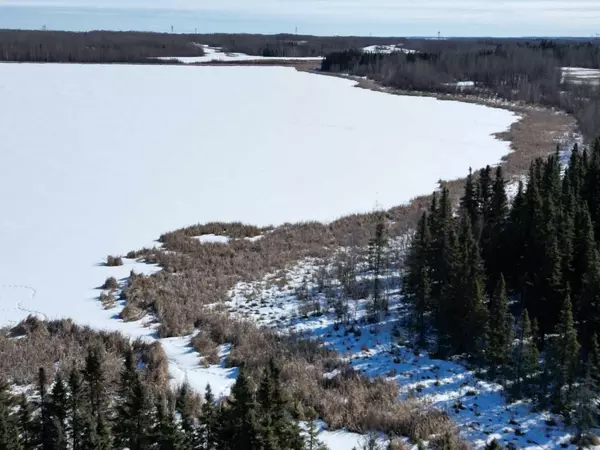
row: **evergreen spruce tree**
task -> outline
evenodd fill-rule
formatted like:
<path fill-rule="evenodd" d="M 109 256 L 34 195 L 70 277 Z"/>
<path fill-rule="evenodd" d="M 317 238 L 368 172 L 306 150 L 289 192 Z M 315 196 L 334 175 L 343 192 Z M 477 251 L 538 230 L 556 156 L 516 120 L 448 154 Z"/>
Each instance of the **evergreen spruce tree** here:
<path fill-rule="evenodd" d="M 259 411 L 259 417 L 261 448 L 267 449 L 290 450 L 300 450 L 304 448 L 304 443 L 302 439 L 301 432 L 296 422 L 292 418 L 288 410 L 288 405 L 282 389 L 280 375 L 280 370 L 271 358 L 268 366 L 263 375 L 257 395 Z"/>
<path fill-rule="evenodd" d="M 10 393 L 10 386 L 7 380 L 2 377 L 4 376 L 0 375 L 0 403 L 3 403 L 11 407 L 14 399 Z"/>
<path fill-rule="evenodd" d="M 560 257 L 560 271 L 562 276 L 562 280 L 565 285 L 573 286 L 574 280 L 576 276 L 573 269 L 574 244 L 575 238 L 574 205 L 572 210 L 563 209 L 558 228 L 558 250 Z M 571 195 L 568 199 L 572 199 Z"/>
<path fill-rule="evenodd" d="M 193 449 L 197 447 L 199 442 L 198 443 L 197 414 L 197 405 L 196 398 L 193 394 L 187 379 L 181 386 L 177 395 L 176 402 L 176 408 L 180 414 L 181 418 L 180 422 L 182 435 L 182 446 L 186 449 Z"/>
<path fill-rule="evenodd" d="M 47 396 L 47 386 L 48 382 L 44 368 L 40 368 L 38 372 L 38 394 L 40 399 L 39 404 L 39 441 L 42 450 L 53 450 L 53 443 L 51 434 L 52 426 L 52 420 L 49 400 Z"/>
<path fill-rule="evenodd" d="M 19 396 L 17 421 L 18 427 L 18 433 L 21 438 L 22 445 L 25 450 L 36 448 L 38 435 L 36 424 L 33 417 L 33 409 L 31 403 L 27 400 L 26 396 L 23 394 Z"/>
<path fill-rule="evenodd" d="M 378 213 L 374 236 L 369 243 L 369 263 L 373 278 L 372 291 L 372 301 L 371 308 L 372 320 L 377 320 L 381 314 L 387 312 L 388 308 L 387 301 L 382 291 L 381 276 L 384 270 L 384 251 L 387 244 L 387 240 L 385 232 L 385 217 L 383 213 Z"/>
<path fill-rule="evenodd" d="M 219 432 L 218 413 L 216 409 L 215 400 L 210 385 L 207 385 L 201 410 L 200 424 L 200 428 L 199 432 L 202 449 L 207 450 L 216 450 L 218 447 L 218 440 Z"/>
<path fill-rule="evenodd" d="M 144 450 L 150 448 L 151 442 L 149 432 L 152 426 L 153 410 L 153 405 L 150 393 L 147 387 L 142 380 L 138 373 L 133 382 L 131 395 L 127 402 L 127 408 L 133 415 L 134 419 L 132 431 L 130 438 L 129 450 Z"/>
<path fill-rule="evenodd" d="M 486 292 L 491 296 L 496 288 L 500 275 L 508 264 L 506 261 L 507 256 L 505 244 L 507 229 L 508 205 L 505 183 L 501 166 L 498 166 L 493 183 L 489 207 L 481 235 L 481 250 L 482 258 L 485 263 L 488 284 Z"/>
<path fill-rule="evenodd" d="M 83 382 L 79 371 L 74 367 L 70 372 L 68 381 L 69 393 L 69 408 L 68 427 L 70 431 L 70 443 L 72 450 L 83 450 L 83 438 L 84 422 L 83 417 L 84 401 Z"/>
<path fill-rule="evenodd" d="M 109 419 L 107 416 L 107 404 L 108 400 L 107 391 L 106 378 L 103 367 L 104 363 L 102 351 L 99 347 L 90 347 L 86 356 L 83 374 L 83 378 L 85 382 L 88 399 L 89 410 L 87 411 L 83 421 L 84 422 L 82 440 L 84 450 L 107 450 L 111 448 L 111 436 L 109 426 Z"/>
<path fill-rule="evenodd" d="M 0 448 L 8 450 L 24 450 L 21 443 L 16 421 L 11 413 L 9 405 L 5 402 L 0 401 Z"/>
<path fill-rule="evenodd" d="M 13 450 L 29 450 L 23 448 L 18 426 L 17 424 L 18 417 L 11 410 L 15 403 L 15 401 L 9 391 L 9 386 L 7 381 L 0 375 L 0 449 Z"/>
<path fill-rule="evenodd" d="M 592 368 L 589 360 L 588 361 L 585 378 L 577 385 L 576 400 L 576 404 L 574 422 L 578 431 L 578 442 L 593 429 L 598 426 L 598 422 L 599 412 L 597 402 L 597 398 L 598 386 L 592 376 Z"/>
<path fill-rule="evenodd" d="M 48 432 L 52 450 L 65 450 L 68 448 L 67 425 L 67 419 L 69 412 L 69 408 L 67 388 L 60 373 L 57 373 L 51 393 L 48 407 L 49 421 L 49 427 Z"/>
<path fill-rule="evenodd" d="M 592 336 L 590 350 L 588 354 L 588 368 L 591 376 L 594 382 L 598 386 L 600 386 L 600 346 L 598 342 L 597 335 L 594 333 Z"/>
<path fill-rule="evenodd" d="M 249 385 L 249 381 L 245 373 L 242 367 L 232 388 L 225 428 L 228 438 L 228 444 L 227 448 L 231 450 L 252 450 L 258 448 L 259 441 L 257 420 L 256 415 L 256 403 L 252 392 Z"/>
<path fill-rule="evenodd" d="M 514 318 L 510 312 L 507 299 L 505 281 L 502 273 L 495 291 L 489 302 L 489 318 L 487 330 L 487 339 L 486 358 L 489 369 L 489 373 L 492 378 L 505 371 L 503 370 L 508 362 L 513 339 L 513 331 Z"/>
<path fill-rule="evenodd" d="M 524 310 L 520 317 L 517 335 L 518 343 L 513 349 L 511 360 L 512 376 L 513 381 L 512 394 L 513 398 L 522 398 L 523 394 L 534 394 L 533 389 L 535 385 L 535 376 L 539 369 L 539 354 L 532 331 L 531 323 L 529 317 L 528 311 Z"/>
<path fill-rule="evenodd" d="M 410 329 L 416 336 L 416 343 L 418 347 L 424 347 L 426 342 L 426 333 L 427 329 L 426 316 L 431 309 L 431 282 L 430 273 L 431 237 L 428 224 L 428 218 L 425 212 L 421 218 L 419 223 L 417 232 L 412 241 L 407 260 L 407 268 L 405 274 L 403 285 L 403 293 L 407 302 L 411 305 Z"/>
<path fill-rule="evenodd" d="M 488 165 L 485 169 L 481 169 L 479 175 L 478 184 L 478 188 L 479 206 L 483 222 L 483 223 L 487 223 L 490 210 L 492 195 L 492 187 L 493 183 L 492 176 L 492 168 Z"/>
<path fill-rule="evenodd" d="M 187 450 L 183 445 L 182 437 L 178 429 L 174 411 L 168 400 L 165 396 L 159 396 L 156 401 L 155 408 L 156 414 L 154 424 L 153 440 L 155 441 L 157 450 Z"/>
<path fill-rule="evenodd" d="M 103 450 L 102 441 L 98 431 L 98 424 L 95 418 L 89 409 L 86 409 L 81 419 L 82 423 L 81 438 L 81 448 L 87 450 Z"/>
<path fill-rule="evenodd" d="M 570 161 L 565 173 L 564 180 L 568 180 L 568 184 L 572 192 L 575 197 L 580 197 L 585 179 L 584 167 L 580 152 L 577 144 L 575 144 L 570 157 Z"/>
<path fill-rule="evenodd" d="M 533 278 L 536 280 L 539 309 L 538 322 L 540 328 L 539 332 L 544 336 L 552 331 L 558 319 L 562 305 L 562 300 L 565 294 L 563 275 L 561 271 L 561 257 L 556 236 L 552 236 L 547 243 L 545 247 L 545 255 L 542 266 L 538 270 L 538 274 Z"/>
<path fill-rule="evenodd" d="M 560 317 L 555 330 L 555 335 L 548 353 L 550 372 L 552 387 L 552 395 L 555 405 L 566 411 L 571 407 L 572 398 L 571 391 L 576 378 L 580 347 L 577 337 L 577 332 L 574 325 L 570 297 L 566 295 Z"/>
<path fill-rule="evenodd" d="M 137 374 L 134 354 L 132 349 L 128 348 L 125 353 L 125 359 L 124 364 L 121 370 L 119 383 L 117 393 L 117 402 L 113 433 L 115 445 L 120 448 L 132 446 L 131 441 L 134 437 L 136 425 L 136 418 L 132 410 L 136 405 L 132 405 L 134 386 L 137 380 Z"/>
<path fill-rule="evenodd" d="M 468 220 L 462 219 L 459 242 L 458 260 L 451 278 L 448 284 L 448 291 L 447 306 L 445 315 L 446 325 L 452 344 L 452 353 L 465 353 L 471 356 L 479 356 L 484 338 L 486 319 L 484 303 L 484 294 L 483 267 L 478 246 L 473 234 Z"/>
<path fill-rule="evenodd" d="M 540 277 L 536 276 L 539 272 L 539 268 L 543 266 L 546 254 L 545 247 L 547 241 L 544 232 L 546 226 L 543 211 L 543 199 L 540 192 L 540 172 L 541 161 L 536 161 L 530 166 L 529 181 L 525 195 L 526 204 L 525 208 L 524 229 L 520 232 L 524 233 L 524 261 L 523 268 L 524 272 L 523 279 L 524 303 L 531 317 L 539 319 L 545 306 L 543 301 L 542 286 Z M 545 329 L 546 324 L 539 323 L 541 328 Z"/>
<path fill-rule="evenodd" d="M 595 240 L 600 241 L 600 140 L 596 139 L 590 149 L 591 153 L 589 157 L 589 164 L 586 171 L 583 191 L 583 197 L 588 205 L 591 218 L 594 225 L 594 236 Z"/>
<path fill-rule="evenodd" d="M 526 256 L 527 248 L 526 232 L 528 220 L 528 215 L 523 182 L 521 180 L 518 185 L 518 189 L 513 201 L 509 214 L 507 226 L 505 247 L 506 260 L 503 264 L 502 272 L 504 273 L 507 283 L 517 295 L 518 299 L 523 302 L 526 284 Z"/>
<path fill-rule="evenodd" d="M 103 358 L 101 349 L 96 347 L 91 347 L 88 351 L 85 360 L 85 366 L 83 372 L 83 377 L 86 383 L 87 391 L 89 398 L 90 412 L 97 422 L 103 421 L 105 417 L 107 396 L 106 395 L 106 379 L 103 368 Z"/>
<path fill-rule="evenodd" d="M 460 201 L 461 215 L 467 218 L 470 222 L 473 230 L 477 230 L 480 225 L 480 216 L 478 194 L 477 190 L 478 188 L 473 179 L 472 169 L 470 167 L 469 172 L 465 182 L 464 194 Z"/>
<path fill-rule="evenodd" d="M 447 315 L 455 312 L 454 300 L 458 292 L 457 281 L 457 268 L 461 262 L 460 258 L 459 245 L 455 221 L 452 215 L 452 207 L 450 201 L 449 191 L 444 186 L 439 204 L 432 214 L 432 230 L 436 229 L 436 235 L 432 234 L 431 253 L 431 289 L 432 307 L 435 317 L 434 321 L 437 329 L 437 352 L 440 357 L 448 356 L 455 351 L 456 324 L 450 322 Z"/>

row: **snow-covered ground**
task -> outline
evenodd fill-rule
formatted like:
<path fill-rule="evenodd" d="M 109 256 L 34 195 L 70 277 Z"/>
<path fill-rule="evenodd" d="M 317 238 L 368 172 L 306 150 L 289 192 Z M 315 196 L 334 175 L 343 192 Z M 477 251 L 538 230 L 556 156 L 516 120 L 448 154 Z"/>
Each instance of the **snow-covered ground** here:
<path fill-rule="evenodd" d="M 198 57 L 158 57 L 155 59 L 168 60 L 175 60 L 187 64 L 201 63 L 218 62 L 231 62 L 254 61 L 262 61 L 266 60 L 279 61 L 313 61 L 318 62 L 322 60 L 322 57 L 266 57 L 241 53 L 226 53 L 221 50 L 223 49 L 201 45 L 206 55 Z"/>
<path fill-rule="evenodd" d="M 417 51 L 410 49 L 403 48 L 403 44 L 393 44 L 391 45 L 375 45 L 364 47 L 362 51 L 369 53 L 375 53 L 390 54 L 395 52 L 410 53 L 414 53 Z"/>
<path fill-rule="evenodd" d="M 202 243 L 209 243 L 226 244 L 230 241 L 229 237 L 212 234 L 204 234 L 206 235 L 196 236 L 192 237 Z"/>
<path fill-rule="evenodd" d="M 319 261 L 310 259 L 289 268 L 285 273 L 286 285 L 280 288 L 274 279 L 282 274 L 274 274 L 254 283 L 239 283 L 232 291 L 228 308 L 231 313 L 284 332 L 292 331 L 320 341 L 327 347 L 334 349 L 356 369 L 369 377 L 382 376 L 397 382 L 402 396 L 416 397 L 446 412 L 459 426 L 462 436 L 479 449 L 496 437 L 504 446 L 512 442 L 518 449 L 553 449 L 569 443 L 574 431 L 565 426 L 558 417 L 546 412 L 535 412 L 529 403 L 519 402 L 508 404 L 503 394 L 502 386 L 481 379 L 463 363 L 435 359 L 423 351 L 416 353 L 407 344 L 407 335 L 402 319 L 407 312 L 397 289 L 389 291 L 390 316 L 377 325 L 371 325 L 365 320 L 367 301 L 363 299 L 358 301 L 350 300 L 350 315 L 358 320 L 361 333 L 357 334 L 343 326 L 335 327 L 335 316 L 325 308 L 322 314 L 305 317 L 301 311 L 304 301 L 297 299 L 297 289 L 301 286 L 314 288 L 313 277 L 318 271 Z M 338 436 L 357 441 L 360 435 L 340 431 Z M 261 299 L 260 303 L 246 300 L 249 293 Z M 325 305 L 325 298 L 320 294 L 313 297 Z M 333 440 L 331 449 L 352 447 L 337 446 Z M 332 372 L 323 376 L 334 377 L 338 373 Z"/>
<path fill-rule="evenodd" d="M 437 179 L 459 177 L 468 168 L 496 162 L 509 150 L 508 144 L 494 139 L 490 134 L 506 129 L 517 117 L 504 110 L 420 97 L 402 97 L 353 88 L 351 81 L 302 73 L 286 68 L 31 64 L 0 64 L 0 191 L 0 325 L 10 325 L 33 313 L 48 318 L 70 317 L 77 323 L 153 340 L 157 337 L 149 317 L 127 324 L 118 319 L 119 306 L 109 310 L 101 309 L 98 288 L 109 275 L 122 280 L 132 269 L 145 274 L 158 269 L 126 259 L 123 267 L 102 266 L 107 254 L 115 255 L 150 245 L 163 232 L 204 221 L 243 221 L 262 225 L 302 220 L 331 220 L 348 213 L 372 210 L 376 202 L 387 208 L 434 189 Z M 219 365 L 202 368 L 199 356 L 188 345 L 189 338 L 163 340 L 173 380 L 187 379 L 200 391 L 210 381 L 218 393 L 226 393 L 236 373 Z"/>
<path fill-rule="evenodd" d="M 317 421 L 315 425 L 319 433 L 317 439 L 322 443 L 326 445 L 329 450 L 349 450 L 361 448 L 361 445 L 365 442 L 365 437 L 361 434 L 349 432 L 346 430 L 339 430 L 331 431 L 327 429 L 327 425 L 321 421 Z M 307 422 L 302 424 L 304 430 L 307 430 L 308 426 Z"/>
<path fill-rule="evenodd" d="M 600 69 L 594 69 L 574 67 L 561 67 L 562 75 L 561 82 L 565 82 L 575 84 L 587 84 L 600 85 Z"/>
<path fill-rule="evenodd" d="M 461 82 L 451 83 L 446 83 L 443 85 L 447 86 L 451 86 L 455 87 L 459 89 L 471 88 L 475 86 L 475 82 L 471 81 L 459 81 Z"/>

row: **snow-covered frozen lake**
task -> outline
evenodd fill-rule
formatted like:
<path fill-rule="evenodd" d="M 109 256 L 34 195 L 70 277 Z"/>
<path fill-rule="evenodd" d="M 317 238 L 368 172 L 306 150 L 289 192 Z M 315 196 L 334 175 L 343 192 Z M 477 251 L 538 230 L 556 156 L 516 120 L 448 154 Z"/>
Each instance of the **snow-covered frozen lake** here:
<path fill-rule="evenodd" d="M 70 317 L 80 323 L 152 338 L 152 331 L 138 323 L 123 323 L 99 306 L 97 288 L 110 275 L 125 277 L 131 268 L 144 268 L 128 260 L 124 267 L 111 268 L 99 266 L 107 254 L 119 254 L 151 244 L 163 232 L 198 222 L 238 220 L 260 224 L 313 219 L 332 220 L 346 213 L 372 210 L 378 204 L 387 208 L 432 190 L 439 179 L 462 176 L 468 168 L 496 162 L 510 150 L 507 143 L 495 140 L 490 134 L 504 130 L 517 118 L 507 110 L 417 97 L 401 97 L 354 88 L 348 80 L 302 73 L 289 68 L 26 64 L 0 64 L 0 325 L 14 323 L 34 311 L 49 318 Z M 186 353 L 184 346 L 169 341 L 171 363 L 180 364 L 179 377 L 194 367 L 188 356 L 177 360 L 177 352 Z"/>

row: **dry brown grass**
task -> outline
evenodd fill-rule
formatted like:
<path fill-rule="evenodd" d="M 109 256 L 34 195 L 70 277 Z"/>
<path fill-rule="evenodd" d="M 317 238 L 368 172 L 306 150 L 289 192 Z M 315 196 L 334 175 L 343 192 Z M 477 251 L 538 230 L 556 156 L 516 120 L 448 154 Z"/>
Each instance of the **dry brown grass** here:
<path fill-rule="evenodd" d="M 108 257 L 107 255 L 106 265 L 110 267 L 119 266 L 123 265 L 123 262 L 121 256 L 115 256 L 109 255 Z"/>
<path fill-rule="evenodd" d="M 350 365 L 340 360 L 337 353 L 323 348 L 316 342 L 302 339 L 297 336 L 282 335 L 266 329 L 259 329 L 252 323 L 233 319 L 225 313 L 206 310 L 198 324 L 200 331 L 192 340 L 192 344 L 201 354 L 205 348 L 212 349 L 223 344 L 232 344 L 231 352 L 226 361 L 227 366 L 243 366 L 256 388 L 269 359 L 275 359 L 280 367 L 284 390 L 293 403 L 295 412 L 300 419 L 309 420 L 313 409 L 333 428 L 346 428 L 363 433 L 375 429 L 398 435 L 408 436 L 415 441 L 450 429 L 453 423 L 445 413 L 414 400 L 403 402 L 397 402 L 398 391 L 396 383 L 382 378 L 369 379 L 353 369 Z M 330 378 L 322 376 L 335 370 L 338 374 Z"/>
<path fill-rule="evenodd" d="M 159 333 L 161 337 L 190 334 L 198 325 L 203 305 L 219 303 L 226 299 L 228 292 L 239 281 L 260 279 L 269 273 L 277 272 L 305 258 L 325 258 L 341 247 L 364 247 L 371 237 L 376 221 L 375 213 L 347 216 L 329 224 L 310 222 L 284 225 L 275 229 L 264 229 L 238 224 L 214 224 L 200 225 L 165 234 L 159 239 L 164 245 L 162 249 L 147 249 L 135 254 L 147 262 L 159 264 L 164 270 L 150 277 L 132 276 L 122 294 L 127 303 L 127 310 L 121 314 L 126 321 L 138 318 L 141 310 L 154 313 L 160 323 Z M 394 209 L 388 212 L 389 234 L 395 236 L 405 233 L 415 225 L 420 213 L 420 205 L 415 203 L 408 206 Z M 217 234 L 232 237 L 228 245 L 204 244 L 190 237 L 203 234 Z M 261 239 L 252 242 L 243 238 L 263 235 Z"/>
<path fill-rule="evenodd" d="M 113 307 L 114 307 L 116 300 L 114 295 L 112 291 L 104 291 L 99 294 L 99 299 L 102 304 L 104 309 L 109 309 Z"/>
<path fill-rule="evenodd" d="M 76 325 L 70 320 L 63 320 L 46 322 L 31 316 L 16 326 L 0 330 L 0 373 L 17 385 L 26 385 L 35 384 L 40 366 L 52 377 L 58 371 L 68 372 L 74 367 L 81 367 L 88 349 L 92 347 L 99 348 L 104 358 L 103 366 L 110 382 L 115 382 L 118 378 L 125 351 L 132 346 L 139 358 L 145 363 L 147 377 L 159 387 L 166 388 L 168 379 L 168 361 L 160 344 L 148 344 L 138 341 L 132 343 L 121 334 L 97 331 Z"/>
<path fill-rule="evenodd" d="M 102 286 L 102 289 L 111 290 L 118 289 L 119 287 L 118 281 L 113 277 L 108 277 Z"/>

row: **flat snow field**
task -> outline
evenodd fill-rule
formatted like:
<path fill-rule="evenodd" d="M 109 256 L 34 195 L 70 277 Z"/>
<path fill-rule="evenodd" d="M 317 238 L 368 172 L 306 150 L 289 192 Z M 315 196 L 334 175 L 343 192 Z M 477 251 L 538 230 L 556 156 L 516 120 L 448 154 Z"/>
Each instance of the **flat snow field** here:
<path fill-rule="evenodd" d="M 117 310 L 103 310 L 97 299 L 106 276 L 126 277 L 131 269 L 144 273 L 157 269 L 130 261 L 117 269 L 100 265 L 107 254 L 119 254 L 151 244 L 163 232 L 194 223 L 216 220 L 271 224 L 310 219 L 331 220 L 347 213 L 373 210 L 377 203 L 386 208 L 435 189 L 437 180 L 465 175 L 467 168 L 496 162 L 510 150 L 508 144 L 494 139 L 490 134 L 505 130 L 517 117 L 506 110 L 418 97 L 402 97 L 353 88 L 353 82 L 275 67 L 213 67 L 39 64 L 0 64 L 0 326 L 17 322 L 32 312 L 50 318 L 69 317 L 79 323 L 154 340 L 154 330 L 141 322 L 124 323 L 116 318 Z M 175 379 L 180 381 L 187 376 L 201 389 L 205 380 L 224 376 L 223 393 L 236 373 L 217 367 L 210 368 L 210 375 L 203 379 L 183 339 L 164 341 Z"/>

